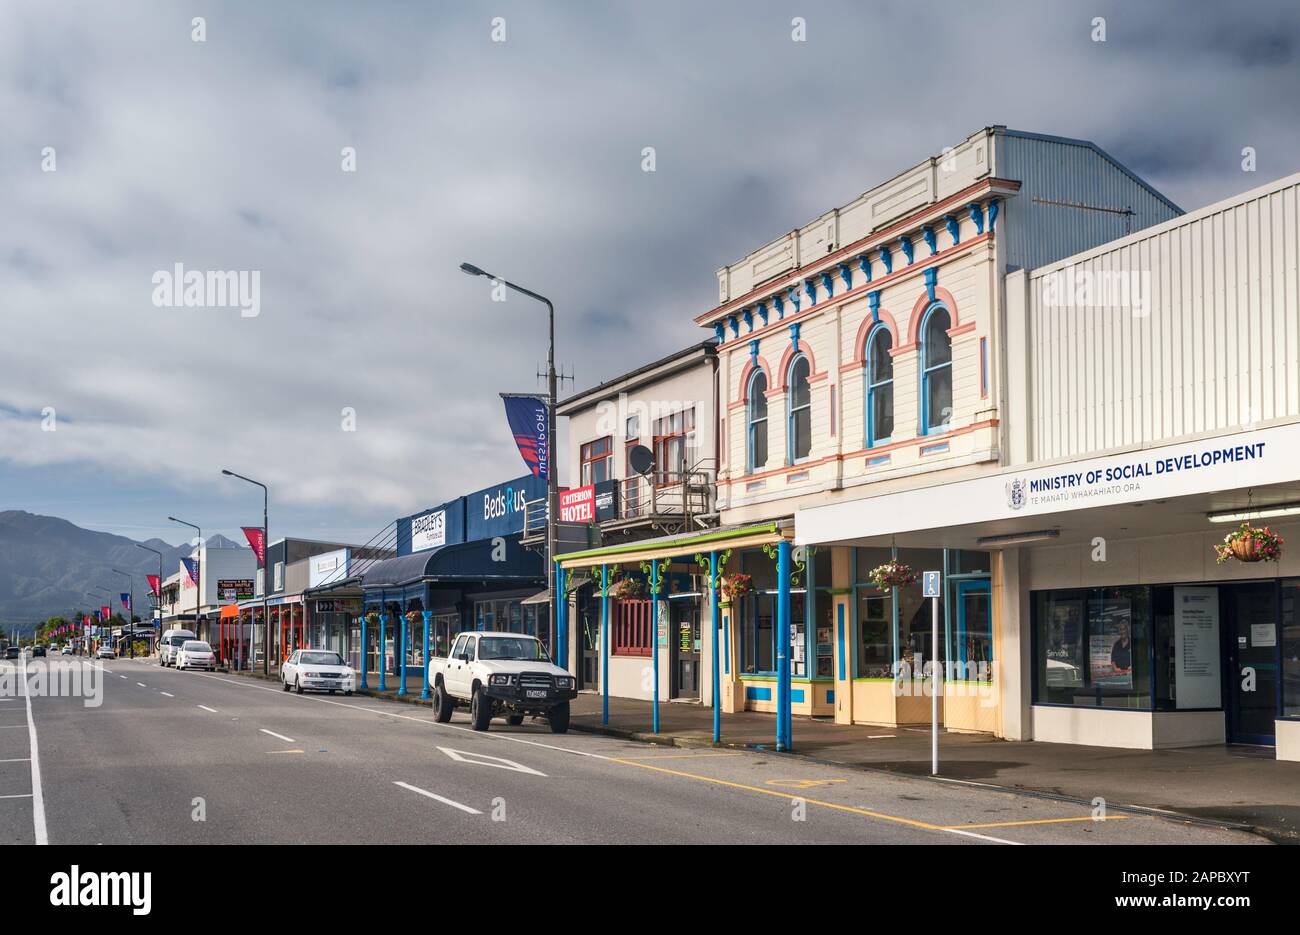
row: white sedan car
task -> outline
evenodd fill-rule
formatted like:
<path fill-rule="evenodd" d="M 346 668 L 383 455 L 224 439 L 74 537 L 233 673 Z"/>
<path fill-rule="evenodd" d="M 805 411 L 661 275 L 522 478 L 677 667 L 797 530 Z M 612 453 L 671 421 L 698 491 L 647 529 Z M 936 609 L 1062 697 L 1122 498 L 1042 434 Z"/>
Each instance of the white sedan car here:
<path fill-rule="evenodd" d="M 300 649 L 293 652 L 282 667 L 281 676 L 283 690 L 288 692 L 291 688 L 299 694 L 307 690 L 324 690 L 332 694 L 341 690 L 346 695 L 351 695 L 355 686 L 353 669 L 345 663 L 341 656 L 335 652 L 323 650 Z"/>
<path fill-rule="evenodd" d="M 97 659 L 115 659 L 115 653 L 112 647 L 107 645 L 103 645 L 98 648 L 96 655 Z"/>
<path fill-rule="evenodd" d="M 210 671 L 215 671 L 216 664 L 215 657 L 212 647 L 207 642 L 198 640 L 186 640 L 180 647 L 175 656 L 175 668 L 182 670 L 193 668 L 200 668 Z"/>

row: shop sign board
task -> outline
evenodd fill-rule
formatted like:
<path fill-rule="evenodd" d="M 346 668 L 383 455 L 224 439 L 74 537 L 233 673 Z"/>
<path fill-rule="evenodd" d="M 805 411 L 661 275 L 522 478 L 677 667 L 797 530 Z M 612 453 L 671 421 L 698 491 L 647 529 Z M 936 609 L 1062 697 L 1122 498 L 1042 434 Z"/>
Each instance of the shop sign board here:
<path fill-rule="evenodd" d="M 335 583 L 346 579 L 350 563 L 350 549 L 344 548 L 312 556 L 309 560 L 309 587 L 317 587 L 326 583 Z"/>
<path fill-rule="evenodd" d="M 217 583 L 217 594 L 219 603 L 230 603 L 251 599 L 255 596 L 254 579 L 219 579 Z"/>
<path fill-rule="evenodd" d="M 560 492 L 559 497 L 559 514 L 561 523 L 590 523 L 595 521 L 595 485 L 587 485 Z"/>
<path fill-rule="evenodd" d="M 446 544 L 446 509 L 439 509 L 411 518 L 411 552 L 417 552 L 440 547 Z"/>

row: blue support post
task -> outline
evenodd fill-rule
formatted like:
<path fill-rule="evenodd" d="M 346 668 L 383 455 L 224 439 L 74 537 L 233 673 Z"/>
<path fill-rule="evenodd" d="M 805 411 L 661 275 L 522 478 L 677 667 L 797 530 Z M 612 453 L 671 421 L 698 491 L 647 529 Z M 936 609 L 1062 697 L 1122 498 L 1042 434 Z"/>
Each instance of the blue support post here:
<path fill-rule="evenodd" d="M 386 691 L 386 644 L 387 610 L 380 612 L 380 624 L 378 654 L 380 665 L 380 672 L 379 691 Z"/>
<path fill-rule="evenodd" d="M 608 565 L 602 565 L 601 574 L 601 663 L 602 725 L 609 725 L 609 696 L 608 673 L 609 645 L 609 628 Z"/>
<path fill-rule="evenodd" d="M 360 680 L 359 687 L 365 689 L 369 689 L 368 680 L 368 663 L 367 622 L 366 611 L 363 605 L 361 625 L 361 661 Z"/>
<path fill-rule="evenodd" d="M 556 663 L 562 668 L 567 669 L 567 616 L 568 604 L 564 579 L 564 573 L 557 559 L 555 564 L 554 575 L 555 586 L 554 597 L 556 604 L 556 638 L 557 644 L 554 648 Z"/>
<path fill-rule="evenodd" d="M 714 550 L 710 553 L 711 611 L 711 629 L 712 633 L 711 666 L 712 685 L 711 694 L 713 709 L 713 743 L 720 743 L 720 671 L 719 648 L 719 583 L 718 554 Z"/>
<path fill-rule="evenodd" d="M 424 628 L 423 639 L 423 684 L 420 698 L 426 700 L 430 698 L 429 665 L 430 634 L 432 611 L 422 610 Z"/>
<path fill-rule="evenodd" d="M 653 671 L 652 680 L 653 709 L 652 726 L 652 733 L 656 734 L 660 732 L 659 693 L 659 652 L 658 648 L 659 616 L 659 563 L 653 559 L 650 563 L 652 608 L 651 616 L 652 664 Z"/>
<path fill-rule="evenodd" d="M 405 696 L 407 689 L 407 668 L 405 662 L 406 656 L 407 638 L 409 623 L 404 612 L 399 611 L 398 625 L 399 629 L 398 650 L 396 657 L 396 663 L 398 667 L 399 678 L 398 696 Z"/>
<path fill-rule="evenodd" d="M 790 736 L 791 671 L 790 657 L 790 545 L 788 540 L 782 539 L 778 544 L 777 578 L 778 582 L 777 607 L 777 709 L 776 742 L 778 752 L 787 752 L 791 749 Z"/>

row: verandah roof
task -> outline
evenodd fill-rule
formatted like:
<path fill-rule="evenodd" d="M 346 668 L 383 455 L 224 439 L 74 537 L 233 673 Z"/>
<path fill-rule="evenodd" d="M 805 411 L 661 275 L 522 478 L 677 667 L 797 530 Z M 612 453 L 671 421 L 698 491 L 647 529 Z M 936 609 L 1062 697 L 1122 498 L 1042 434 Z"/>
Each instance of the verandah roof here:
<path fill-rule="evenodd" d="M 770 544 L 792 536 L 794 529 L 783 529 L 776 521 L 691 533 L 685 533 L 563 554 L 558 560 L 563 569 L 589 568 L 609 563 L 653 561 L 722 548 L 741 548 Z"/>

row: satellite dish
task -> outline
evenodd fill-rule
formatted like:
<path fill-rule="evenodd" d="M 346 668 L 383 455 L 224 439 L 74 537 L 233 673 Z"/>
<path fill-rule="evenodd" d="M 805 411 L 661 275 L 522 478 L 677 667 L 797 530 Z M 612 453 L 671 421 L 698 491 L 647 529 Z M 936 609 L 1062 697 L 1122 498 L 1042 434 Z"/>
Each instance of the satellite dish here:
<path fill-rule="evenodd" d="M 641 445 L 634 445 L 627 454 L 629 464 L 636 473 L 647 477 L 654 468 L 654 454 L 648 447 Z"/>

